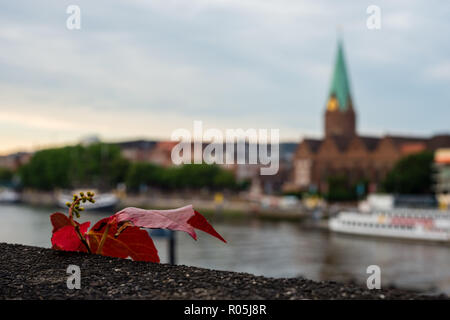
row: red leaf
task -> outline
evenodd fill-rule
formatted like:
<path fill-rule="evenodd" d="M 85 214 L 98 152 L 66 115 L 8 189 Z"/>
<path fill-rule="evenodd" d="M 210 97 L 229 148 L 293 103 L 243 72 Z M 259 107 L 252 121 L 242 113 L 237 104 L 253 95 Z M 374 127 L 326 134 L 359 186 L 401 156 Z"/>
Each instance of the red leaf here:
<path fill-rule="evenodd" d="M 79 224 L 61 213 L 55 213 L 50 216 L 53 227 L 52 244 L 54 249 L 86 252 L 87 248 L 80 238 L 73 224 L 79 227 L 81 233 L 86 239 L 92 252 L 107 256 L 122 258 L 130 257 L 134 260 L 156 262 L 160 261 L 156 247 L 148 233 L 140 228 L 155 228 L 185 231 L 195 239 L 197 238 L 194 228 L 201 230 L 225 242 L 224 238 L 220 236 L 201 214 L 193 210 L 192 205 L 172 210 L 145 210 L 137 208 L 127 208 L 109 217 L 100 220 L 87 232 L 90 222 Z"/>
<path fill-rule="evenodd" d="M 88 233 L 87 237 L 92 251 L 93 253 L 97 253 L 103 235 L 109 223 L 109 229 L 101 251 L 99 254 L 107 256 L 122 258 L 130 257 L 134 260 L 139 261 L 160 262 L 157 250 L 151 238 L 146 231 L 134 226 L 130 226 L 126 228 L 116 237 L 118 226 L 117 220 L 112 219 L 114 216 L 102 219 L 95 224 Z"/>
<path fill-rule="evenodd" d="M 169 210 L 146 210 L 132 207 L 126 208 L 115 214 L 118 222 L 130 221 L 136 226 L 145 228 L 177 230 L 186 232 L 192 236 L 196 241 L 197 237 L 194 228 L 201 230 L 225 242 L 226 242 L 214 229 L 200 213 L 194 211 L 192 204 L 181 208 Z"/>
<path fill-rule="evenodd" d="M 70 251 L 80 251 L 87 252 L 87 249 L 81 241 L 75 229 L 75 227 L 70 224 L 60 228 L 55 232 L 53 234 L 51 239 L 53 247 L 61 250 Z M 90 222 L 86 222 L 80 225 L 79 224 L 81 234 L 85 234 L 89 228 Z"/>
<path fill-rule="evenodd" d="M 71 225 L 69 218 L 65 215 L 61 213 L 57 212 L 55 213 L 53 213 L 50 217 L 51 222 L 53 226 L 52 234 L 53 233 L 54 233 L 59 229 L 65 226 Z"/>
<path fill-rule="evenodd" d="M 194 211 L 195 215 L 188 220 L 188 223 L 195 228 L 205 232 L 213 236 L 226 243 L 228 242 L 209 224 L 205 217 L 198 212 Z"/>

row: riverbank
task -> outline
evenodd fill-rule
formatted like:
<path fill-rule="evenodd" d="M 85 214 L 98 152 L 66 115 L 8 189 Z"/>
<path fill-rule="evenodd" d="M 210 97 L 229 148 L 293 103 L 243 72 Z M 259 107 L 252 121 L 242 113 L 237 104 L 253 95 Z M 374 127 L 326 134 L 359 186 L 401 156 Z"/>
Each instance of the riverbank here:
<path fill-rule="evenodd" d="M 283 221 L 302 221 L 310 215 L 303 209 L 291 210 L 287 210 L 276 208 L 258 208 L 253 202 L 243 199 L 234 198 L 226 199 L 219 208 L 211 197 L 203 197 L 194 194 L 190 194 L 184 197 L 157 193 L 145 195 L 123 195 L 119 196 L 120 202 L 116 209 L 119 210 L 126 207 L 136 207 L 148 209 L 172 209 L 191 204 L 200 212 L 205 215 L 210 216 L 215 215 L 219 217 L 234 219 L 251 219 L 256 218 L 264 220 Z M 20 197 L 22 202 L 29 205 L 36 206 L 54 207 L 57 203 L 57 195 L 53 192 L 27 190 L 22 192 Z"/>
<path fill-rule="evenodd" d="M 0 299 L 229 299 L 236 300 L 261 299 L 447 299 L 447 296 L 427 296 L 411 291 L 396 289 L 369 290 L 354 284 L 346 284 L 327 281 L 317 282 L 302 278 L 269 278 L 243 273 L 220 271 L 184 266 L 173 266 L 165 264 L 156 264 L 77 253 L 62 252 L 49 249 L 28 246 L 0 243 L 1 258 L 0 263 Z M 66 283 L 68 275 L 65 271 L 69 265 L 78 265 L 81 271 L 81 290 L 68 290 Z"/>

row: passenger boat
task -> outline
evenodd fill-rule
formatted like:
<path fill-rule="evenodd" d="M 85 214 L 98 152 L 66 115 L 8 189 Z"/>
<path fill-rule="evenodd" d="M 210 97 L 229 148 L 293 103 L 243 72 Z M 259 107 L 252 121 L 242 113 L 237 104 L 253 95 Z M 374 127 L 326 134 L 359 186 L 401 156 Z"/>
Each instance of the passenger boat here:
<path fill-rule="evenodd" d="M 118 205 L 119 199 L 115 194 L 111 193 L 99 193 L 95 192 L 95 203 L 87 202 L 80 205 L 86 209 L 84 210 L 103 210 L 114 209 Z M 72 202 L 73 198 L 73 194 L 77 194 L 80 192 L 75 191 L 72 193 L 61 193 L 57 195 L 57 205 L 63 208 L 67 208 L 66 203 L 68 202 Z"/>
<path fill-rule="evenodd" d="M 18 202 L 20 201 L 20 197 L 19 193 L 18 193 L 13 190 L 9 189 L 5 189 L 1 188 L 0 191 L 0 203 L 13 203 Z"/>
<path fill-rule="evenodd" d="M 369 213 L 363 213 L 356 211 L 342 211 L 329 220 L 329 230 L 336 232 L 360 235 L 422 240 L 441 241 L 448 242 L 450 239 L 450 211 L 441 211 L 432 209 L 428 210 L 422 209 L 395 209 L 391 210 L 385 210 L 373 211 Z"/>

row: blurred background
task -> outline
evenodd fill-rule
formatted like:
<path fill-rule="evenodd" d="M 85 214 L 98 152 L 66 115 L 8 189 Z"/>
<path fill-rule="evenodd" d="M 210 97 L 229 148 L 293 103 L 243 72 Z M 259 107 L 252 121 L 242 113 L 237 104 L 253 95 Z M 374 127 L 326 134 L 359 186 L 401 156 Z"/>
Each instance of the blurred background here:
<path fill-rule="evenodd" d="M 416 289 L 427 293 L 450 292 L 450 213 L 450 104 L 450 45 L 448 41 L 450 5 L 439 1 L 378 1 L 376 11 L 368 10 L 369 4 L 350 1 L 227 0 L 74 1 L 14 1 L 0 3 L 0 241 L 50 247 L 51 226 L 48 215 L 61 209 L 75 191 L 96 190 L 98 202 L 82 215 L 81 221 L 94 221 L 127 206 L 158 209 L 173 208 L 191 204 L 208 218 L 229 244 L 214 241 L 201 234 L 198 243 L 179 233 L 175 235 L 175 263 L 275 277 L 305 277 L 316 280 L 350 281 L 366 284 L 368 265 L 381 267 L 382 285 Z M 280 129 L 279 172 L 273 176 L 260 175 L 261 164 L 173 164 L 170 153 L 177 143 L 170 136 L 178 128 L 192 129 L 195 120 L 203 121 L 205 129 Z M 168 238 L 166 234 L 154 234 L 163 263 L 169 261 Z M 69 28 L 75 13 L 66 9 L 77 5 L 79 28 Z"/>

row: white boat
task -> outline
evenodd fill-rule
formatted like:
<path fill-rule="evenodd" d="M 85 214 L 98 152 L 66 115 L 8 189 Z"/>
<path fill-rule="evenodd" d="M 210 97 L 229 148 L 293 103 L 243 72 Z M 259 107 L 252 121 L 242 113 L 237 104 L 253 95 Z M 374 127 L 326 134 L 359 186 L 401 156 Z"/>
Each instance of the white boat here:
<path fill-rule="evenodd" d="M 0 189 L 0 203 L 12 203 L 17 202 L 20 200 L 20 196 L 19 193 L 9 189 Z"/>
<path fill-rule="evenodd" d="M 329 229 L 336 232 L 361 235 L 409 239 L 439 241 L 450 241 L 450 211 L 414 209 L 393 209 L 395 210 L 378 211 L 374 211 L 370 213 L 361 213 L 357 211 L 342 211 L 336 217 L 329 219 Z"/>
<path fill-rule="evenodd" d="M 118 205 L 119 199 L 115 194 L 111 193 L 101 193 L 99 194 L 95 193 L 95 203 L 87 202 L 79 204 L 80 206 L 85 208 L 85 210 L 103 210 L 112 209 Z M 79 194 L 79 192 L 72 193 L 60 193 L 57 197 L 57 205 L 63 208 L 67 208 L 66 202 L 72 202 L 74 194 Z"/>

